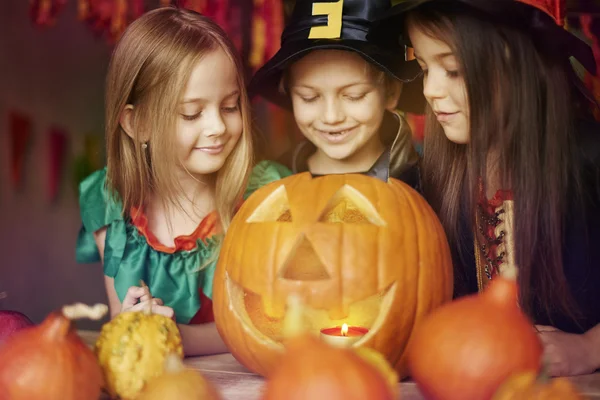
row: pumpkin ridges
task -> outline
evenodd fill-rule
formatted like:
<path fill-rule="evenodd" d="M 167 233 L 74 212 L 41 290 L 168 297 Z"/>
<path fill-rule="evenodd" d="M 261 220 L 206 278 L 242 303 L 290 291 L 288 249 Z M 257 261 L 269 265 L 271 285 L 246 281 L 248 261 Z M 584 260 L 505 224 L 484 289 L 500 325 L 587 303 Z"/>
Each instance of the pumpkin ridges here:
<path fill-rule="evenodd" d="M 421 227 L 423 231 L 431 234 L 426 237 L 420 236 L 423 240 L 431 240 L 434 236 L 438 244 L 437 248 L 441 249 L 442 254 L 437 255 L 439 256 L 433 261 L 436 263 L 441 263 L 446 264 L 436 272 L 445 274 L 443 277 L 430 281 L 440 285 L 437 287 L 426 288 L 419 293 L 428 293 L 432 292 L 439 295 L 435 302 L 434 307 L 451 299 L 453 288 L 453 271 L 450 250 L 446 237 L 445 232 L 434 211 L 424 199 L 419 196 L 419 201 L 412 202 L 417 206 L 419 214 L 425 214 L 431 218 L 420 221 L 423 224 L 428 224 Z M 405 186 L 398 186 L 404 192 L 412 191 L 412 188 Z M 424 252 L 430 258 L 431 254 Z M 410 196 L 405 196 L 410 199 L 413 200 Z M 431 235 L 434 231 L 436 235 Z"/>
<path fill-rule="evenodd" d="M 266 371 L 272 370 L 276 365 L 276 359 L 280 356 L 274 357 L 269 355 L 260 345 L 248 340 L 250 336 L 236 318 L 233 312 L 229 307 L 232 301 L 229 297 L 226 290 L 221 291 L 217 289 L 213 293 L 214 305 L 218 307 L 215 311 L 215 321 L 235 321 L 235 324 L 231 323 L 227 324 L 217 323 L 217 327 L 220 335 L 235 358 L 243 365 L 250 370 L 254 370 L 266 376 Z M 223 269 L 221 273 L 216 273 L 215 278 L 225 281 L 227 272 Z M 228 338 L 235 337 L 243 339 L 241 344 L 233 342 Z M 258 359 L 256 357 L 262 350 L 264 354 L 262 358 Z M 225 282 L 222 286 L 218 285 L 213 286 L 216 288 L 225 288 Z M 224 300 L 219 300 L 218 296 L 222 296 Z"/>
<path fill-rule="evenodd" d="M 406 252 L 398 254 L 392 243 L 385 242 L 385 237 L 379 240 L 379 252 L 395 253 L 395 264 L 398 269 L 397 290 L 401 290 L 386 316 L 387 325 L 395 327 L 388 331 L 387 335 L 378 337 L 378 343 L 367 342 L 365 345 L 383 353 L 387 353 L 388 360 L 394 365 L 396 360 L 400 358 L 405 349 L 405 344 L 408 339 L 414 319 L 414 313 L 417 294 L 416 286 L 400 284 L 403 282 L 414 282 L 418 280 L 419 268 L 409 268 L 413 265 L 417 265 L 413 254 Z M 397 237 L 401 231 L 402 246 L 408 248 L 416 248 L 417 237 L 409 231 L 404 230 L 404 226 L 414 224 L 414 211 L 409 207 L 401 207 L 397 210 L 399 214 L 396 219 L 391 219 L 386 214 L 385 218 L 388 222 L 388 234 Z M 378 185 L 381 194 L 378 198 L 382 210 L 393 209 L 394 204 L 407 204 L 405 199 L 397 194 L 395 187 L 395 182 L 390 179 L 385 186 Z M 381 265 L 379 269 L 379 274 L 386 275 L 385 266 Z M 382 260 L 388 256 L 383 255 Z M 387 234 L 382 231 L 382 235 Z"/>
<path fill-rule="evenodd" d="M 285 184 L 286 190 L 288 194 L 288 198 L 290 203 L 290 208 L 292 216 L 292 223 L 300 226 L 305 222 L 300 217 L 300 210 L 305 202 L 307 203 L 313 199 L 307 198 L 299 199 L 296 202 L 296 197 L 292 197 L 291 194 L 292 193 L 307 185 L 312 181 L 312 175 L 308 172 L 304 172 L 306 173 L 301 173 L 298 180 L 294 179 L 294 180 L 285 179 Z M 313 207 L 316 213 L 320 212 L 320 209 L 317 204 L 312 203 L 316 207 Z M 311 193 L 303 190 L 300 190 L 308 195 Z"/>
<path fill-rule="evenodd" d="M 541 344 L 530 323 L 518 308 L 516 298 L 502 305 L 493 305 L 485 295 L 473 295 L 464 297 L 433 312 L 417 327 L 408 354 L 411 374 L 423 393 L 434 399 L 459 399 L 464 400 L 490 398 L 501 383 L 507 376 L 518 369 L 538 369 L 542 350 Z M 486 290 L 493 290 L 501 277 L 497 277 Z"/>
<path fill-rule="evenodd" d="M 80 373 L 83 369 L 88 369 L 92 364 L 95 368 L 95 379 L 103 383 L 103 377 L 95 357 L 92 352 L 83 351 L 89 349 L 87 345 L 81 341 L 73 342 L 75 345 L 70 348 L 72 357 L 77 358 L 79 362 L 72 365 L 73 373 L 76 383 L 73 389 L 73 398 L 83 398 L 86 394 L 81 392 L 81 388 L 85 386 L 89 378 Z M 77 336 L 72 325 L 70 335 Z"/>
<path fill-rule="evenodd" d="M 91 351 L 81 340 L 71 327 L 73 322 L 66 317 L 64 312 L 52 312 L 42 324 L 23 329 L 7 338 L 0 348 L 0 382 L 1 394 L 13 400 L 58 399 L 62 400 L 99 397 L 103 382 L 100 368 L 97 364 Z M 95 308 L 83 307 L 90 318 L 94 319 L 91 310 L 101 311 L 97 318 L 101 318 L 108 308 L 100 306 Z M 80 318 L 87 315 L 82 314 L 71 318 Z"/>
<path fill-rule="evenodd" d="M 417 308 L 425 295 L 417 284 L 421 279 L 418 268 L 427 268 L 440 272 L 430 278 L 440 280 L 451 264 L 442 260 L 447 254 L 443 251 L 438 254 L 439 238 L 425 237 L 420 243 L 428 243 L 433 254 L 427 257 L 431 266 L 419 260 L 418 250 L 411 250 L 410 241 L 414 241 L 416 248 L 419 243 L 418 235 L 430 234 L 424 230 L 430 225 L 420 223 L 420 218 L 436 218 L 434 214 L 419 214 L 420 207 L 409 205 L 406 195 L 414 197 L 416 192 L 389 190 L 388 184 L 363 176 L 342 175 L 298 179 L 294 176 L 279 181 L 268 190 L 258 191 L 242 206 L 225 239 L 216 274 L 214 297 L 215 302 L 226 301 L 215 314 L 217 327 L 223 324 L 230 325 L 219 330 L 234 353 L 248 368 L 263 374 L 277 362 L 278 354 L 272 354 L 246 332 L 242 322 L 237 321 L 228 307 L 240 307 L 227 295 L 220 296 L 219 290 L 226 291 L 227 275 L 218 271 L 230 269 L 229 278 L 249 292 L 260 294 L 265 302 L 276 301 L 281 308 L 281 299 L 289 293 L 303 293 L 309 302 L 318 300 L 324 306 L 310 305 L 315 308 L 323 308 L 333 312 L 337 306 L 339 315 L 342 291 L 348 303 L 344 307 L 381 292 L 395 282 L 396 293 L 390 294 L 392 307 L 387 313 L 383 310 L 384 329 L 360 342 L 362 346 L 374 348 L 383 353 L 391 360 L 401 357 L 403 348 L 410 335 Z M 340 192 L 346 185 L 352 187 L 368 200 L 382 219 L 390 222 L 385 226 L 360 224 L 363 229 L 359 234 L 359 225 L 340 223 L 330 226 L 317 220 L 322 212 L 339 200 Z M 331 277 L 330 281 L 306 282 L 280 280 L 277 274 L 303 230 Z M 292 212 L 292 223 L 247 224 L 243 223 L 268 195 L 284 184 Z M 397 238 L 402 236 L 404 230 L 408 230 L 408 238 L 399 252 Z M 352 196 L 353 190 L 348 190 L 351 199 L 362 209 L 363 201 Z M 394 212 L 406 215 L 403 222 L 397 222 Z M 377 302 L 370 302 L 369 309 L 376 313 Z M 434 231 L 428 236 L 437 236 L 441 230 Z M 394 272 L 390 265 L 402 266 Z M 431 287 L 440 287 L 442 283 L 434 283 Z M 328 248 L 326 243 L 339 243 Z M 319 315 L 315 315 L 316 319 L 326 321 Z M 433 307 L 434 302 L 421 308 Z M 261 271 L 259 264 L 265 265 Z"/>
<path fill-rule="evenodd" d="M 109 322 L 103 325 L 100 335 L 95 345 L 95 351 L 106 378 L 107 389 L 112 396 L 118 395 L 123 399 L 131 399 L 138 395 L 147 380 L 159 375 L 162 371 L 164 357 L 170 352 L 176 352 L 183 357 L 183 349 L 178 328 L 172 319 L 156 314 L 147 314 L 140 312 L 122 312 Z M 127 342 L 122 340 L 128 338 Z"/>
<path fill-rule="evenodd" d="M 380 283 L 375 272 L 361 277 L 357 276 L 354 266 L 358 264 L 367 265 L 374 270 L 378 267 L 372 263 L 374 253 L 373 249 L 380 246 L 370 243 L 376 241 L 376 235 L 381 229 L 375 226 L 363 226 L 344 224 L 315 225 L 308 233 L 312 242 L 317 244 L 314 247 L 321 260 L 330 267 L 329 271 L 330 279 L 325 282 L 314 282 L 309 285 L 313 287 L 321 284 L 330 286 L 330 290 L 343 290 L 353 294 L 352 298 L 353 302 L 369 297 L 381 290 Z M 334 300 L 340 300 L 336 303 L 341 305 L 343 298 L 338 295 L 342 294 L 323 291 L 318 298 L 316 295 L 308 302 L 318 307 L 323 303 L 330 303 Z M 319 244 L 328 240 L 337 243 L 342 243 L 342 246 L 326 246 Z"/>
<path fill-rule="evenodd" d="M 232 300 L 228 294 L 227 285 L 227 279 L 232 279 L 227 275 L 234 272 L 227 272 L 225 268 L 219 268 L 220 260 L 234 258 L 229 254 L 233 252 L 232 247 L 226 236 L 222 244 L 219 259 L 213 281 L 213 299 L 214 315 L 217 329 L 221 337 L 236 359 L 242 364 L 247 366 L 244 358 L 245 354 L 235 348 L 238 347 L 228 338 L 233 337 L 244 337 L 241 326 L 232 326 L 229 324 L 219 323 L 221 319 L 233 321 L 237 320 L 233 312 L 229 310 Z M 243 212 L 245 204 L 253 201 L 252 195 L 242 206 L 236 215 L 235 215 L 229 228 L 228 235 L 234 234 L 238 229 L 245 229 L 246 224 L 235 224 L 235 219 L 247 219 Z M 267 190 L 269 184 L 264 187 L 258 190 Z M 242 236 L 246 239 L 246 234 Z"/>
<path fill-rule="evenodd" d="M 277 369 L 267 383 L 263 400 L 272 400 L 285 398 L 289 400 L 320 399 L 329 399 L 362 400 L 367 398 L 381 400 L 392 400 L 393 396 L 385 378 L 376 370 L 349 350 L 331 348 L 311 336 L 304 336 L 299 338 L 292 339 L 288 345 L 286 354 L 279 364 Z"/>
<path fill-rule="evenodd" d="M 417 283 L 414 288 L 415 291 L 412 296 L 414 307 L 410 307 L 413 311 L 411 318 L 411 323 L 407 325 L 406 339 L 403 341 L 404 345 L 401 350 L 393 365 L 401 379 L 407 376 L 405 355 L 415 328 L 415 324 L 418 323 L 420 313 L 423 305 L 420 294 L 422 290 L 422 285 L 424 285 L 424 274 L 428 270 L 425 268 L 415 268 L 416 277 L 414 278 Z M 397 184 L 397 181 L 390 181 L 389 183 L 393 188 L 397 198 L 401 198 L 409 204 L 410 215 L 413 223 L 417 230 L 415 237 L 415 247 L 420 250 L 422 246 L 421 237 L 421 227 L 415 216 L 419 210 L 417 202 L 407 195 L 406 187 Z M 416 254 L 419 258 L 410 261 L 416 265 L 422 265 L 421 254 L 421 250 Z M 435 265 L 436 259 L 429 263 L 423 263 L 426 265 Z M 430 292 L 430 296 L 436 296 L 435 292 Z M 427 252 L 427 257 L 432 257 Z M 429 234 L 427 240 L 431 239 Z"/>

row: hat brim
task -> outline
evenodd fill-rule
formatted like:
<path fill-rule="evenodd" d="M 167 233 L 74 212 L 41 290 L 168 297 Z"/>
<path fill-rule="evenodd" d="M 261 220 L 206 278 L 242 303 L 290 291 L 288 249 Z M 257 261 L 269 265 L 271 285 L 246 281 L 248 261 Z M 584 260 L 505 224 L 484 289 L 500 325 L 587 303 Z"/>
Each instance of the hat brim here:
<path fill-rule="evenodd" d="M 363 41 L 345 39 L 343 40 L 307 40 L 295 41 L 291 44 L 283 47 L 262 67 L 254 74 L 249 86 L 249 92 L 251 97 L 259 95 L 271 102 L 284 108 L 291 110 L 292 106 L 290 96 L 280 91 L 280 84 L 285 68 L 314 50 L 323 50 L 327 49 L 352 51 L 357 53 L 370 62 L 392 76 L 403 82 L 403 90 L 398 105 L 399 110 L 415 113 L 423 113 L 425 108 L 425 100 L 422 94 L 422 84 L 421 69 L 415 60 L 405 62 L 405 55 L 391 52 Z"/>
<path fill-rule="evenodd" d="M 593 52 L 590 46 L 572 33 L 555 23 L 551 17 L 535 7 L 529 4 L 514 0 L 512 1 L 453 0 L 492 16 L 503 17 L 508 21 L 518 24 L 521 20 L 530 22 L 535 21 L 535 26 L 543 28 L 545 37 L 553 39 L 561 49 L 576 59 L 593 75 L 597 75 L 597 68 Z M 404 37 L 404 19 L 407 13 L 425 3 L 443 0 L 406 0 L 392 8 L 383 16 L 374 21 L 372 29 L 368 37 L 374 40 L 389 40 L 390 35 L 400 39 L 403 44 L 410 45 L 409 39 Z M 547 18 L 536 19 L 531 16 L 537 12 L 544 14 Z"/>

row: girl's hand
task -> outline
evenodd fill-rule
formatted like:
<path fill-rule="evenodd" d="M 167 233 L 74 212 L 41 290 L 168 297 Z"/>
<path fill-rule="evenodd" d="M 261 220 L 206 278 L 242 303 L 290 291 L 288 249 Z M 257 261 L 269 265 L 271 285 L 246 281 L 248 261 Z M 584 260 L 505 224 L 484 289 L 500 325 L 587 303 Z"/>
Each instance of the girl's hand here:
<path fill-rule="evenodd" d="M 129 311 L 138 312 L 146 310 L 150 305 L 153 313 L 165 316 L 172 319 L 175 319 L 174 311 L 171 307 L 165 306 L 161 299 L 152 297 L 147 288 L 135 286 L 131 286 L 128 290 L 121 306 L 120 312 L 125 312 Z"/>
<path fill-rule="evenodd" d="M 128 290 L 124 299 L 122 303 L 120 312 L 131 311 L 134 306 L 143 302 L 146 302 L 151 299 L 149 292 L 142 287 L 135 286 L 131 286 Z"/>
<path fill-rule="evenodd" d="M 597 353 L 597 349 L 595 349 L 594 342 L 588 334 L 572 334 L 561 331 L 554 327 L 548 326 L 536 325 L 541 340 L 544 346 L 544 358 L 547 363 L 548 371 L 551 376 L 572 376 L 593 373 L 599 366 L 594 358 Z"/>

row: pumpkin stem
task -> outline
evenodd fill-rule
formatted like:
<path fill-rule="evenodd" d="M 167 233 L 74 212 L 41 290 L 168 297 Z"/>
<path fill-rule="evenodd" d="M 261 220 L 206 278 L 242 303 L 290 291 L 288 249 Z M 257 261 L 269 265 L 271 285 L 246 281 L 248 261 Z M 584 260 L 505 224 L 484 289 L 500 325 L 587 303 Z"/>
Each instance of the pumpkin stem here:
<path fill-rule="evenodd" d="M 282 330 L 284 338 L 289 339 L 299 336 L 305 332 L 306 328 L 304 322 L 304 311 L 302 299 L 296 295 L 289 295 L 287 299 L 287 307 L 283 323 L 283 328 Z"/>
<path fill-rule="evenodd" d="M 148 315 L 152 314 L 152 296 L 150 292 L 149 287 L 145 284 L 144 280 L 140 280 L 140 285 L 145 291 L 149 298 L 149 302 L 148 300 L 147 305 L 144 309 L 144 314 Z"/>
<path fill-rule="evenodd" d="M 181 357 L 177 353 L 171 352 L 166 356 L 164 365 L 165 365 L 164 373 L 174 374 L 185 370 L 185 366 L 182 361 Z"/>
<path fill-rule="evenodd" d="M 91 307 L 87 305 L 81 303 L 77 303 L 72 305 L 63 306 L 62 313 L 67 319 L 72 320 L 86 318 L 94 320 L 98 320 L 102 318 L 108 311 L 108 307 L 104 304 L 96 304 Z"/>
<path fill-rule="evenodd" d="M 72 305 L 63 306 L 60 312 L 54 312 L 42 322 L 43 330 L 43 335 L 47 340 L 54 341 L 61 340 L 66 337 L 71 328 L 71 321 L 76 319 L 87 318 L 94 320 L 98 320 L 104 316 L 108 310 L 107 306 L 103 304 L 97 304 L 92 307 L 81 303 L 77 303 Z"/>

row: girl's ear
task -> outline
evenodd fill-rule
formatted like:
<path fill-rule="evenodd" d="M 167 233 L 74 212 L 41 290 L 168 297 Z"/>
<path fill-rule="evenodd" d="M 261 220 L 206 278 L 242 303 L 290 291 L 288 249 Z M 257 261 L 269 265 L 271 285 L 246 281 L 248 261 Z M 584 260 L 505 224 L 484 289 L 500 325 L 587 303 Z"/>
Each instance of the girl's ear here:
<path fill-rule="evenodd" d="M 127 104 L 121 114 L 119 122 L 122 128 L 131 139 L 135 141 L 140 141 L 145 144 L 149 139 L 148 135 L 140 132 L 136 132 L 133 121 L 134 121 L 134 108 L 132 104 Z"/>
<path fill-rule="evenodd" d="M 389 83 L 386 89 L 387 94 L 386 105 L 386 109 L 391 112 L 395 112 L 402 90 L 402 84 L 399 80 L 393 79 Z"/>
<path fill-rule="evenodd" d="M 120 116 L 119 122 L 121 127 L 129 137 L 135 141 L 136 137 L 135 132 L 133 128 L 133 105 L 127 104 Z"/>

